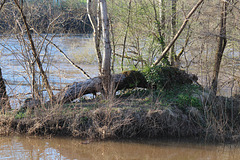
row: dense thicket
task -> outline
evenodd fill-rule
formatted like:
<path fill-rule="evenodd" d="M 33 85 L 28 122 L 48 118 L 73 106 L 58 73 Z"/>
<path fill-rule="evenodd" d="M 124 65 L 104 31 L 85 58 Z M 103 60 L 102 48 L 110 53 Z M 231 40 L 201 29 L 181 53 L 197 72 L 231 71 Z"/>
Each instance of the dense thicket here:
<path fill-rule="evenodd" d="M 88 18 L 87 17 L 86 7 L 86 3 L 74 2 L 76 3 L 65 1 L 61 3 L 56 3 L 47 0 L 37 1 L 26 1 L 24 4 L 24 11 L 26 14 L 27 20 L 30 27 L 36 29 L 40 33 L 72 33 L 77 34 L 82 33 L 86 34 L 88 33 L 92 33 L 92 28 Z M 7 34 L 18 33 L 19 26 L 18 23 L 22 23 L 22 21 L 19 17 L 19 13 L 17 12 L 17 8 L 13 5 L 11 1 L 5 3 L 5 5 L 2 9 L 0 16 L 0 34 Z"/>

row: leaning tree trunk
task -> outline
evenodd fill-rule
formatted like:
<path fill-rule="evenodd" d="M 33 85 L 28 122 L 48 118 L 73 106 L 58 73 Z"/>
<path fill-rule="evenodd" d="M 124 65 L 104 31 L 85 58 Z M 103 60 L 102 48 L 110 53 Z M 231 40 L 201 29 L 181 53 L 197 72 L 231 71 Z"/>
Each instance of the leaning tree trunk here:
<path fill-rule="evenodd" d="M 158 65 L 161 61 L 166 55 L 172 46 L 179 37 L 187 24 L 190 18 L 197 9 L 204 1 L 205 0 L 199 0 L 198 2 L 192 9 L 188 14 L 185 19 L 182 25 L 174 37 L 168 45 L 164 50 L 158 59 L 154 62 L 152 66 L 154 66 Z"/>
<path fill-rule="evenodd" d="M 215 57 L 214 69 L 213 73 L 212 88 L 212 93 L 215 97 L 216 96 L 218 83 L 218 78 L 220 69 L 220 65 L 222 60 L 223 53 L 227 43 L 226 34 L 226 29 L 227 11 L 228 3 L 226 1 L 222 1 L 222 8 L 220 24 L 220 34 L 218 38 L 218 46 L 217 51 Z"/>
<path fill-rule="evenodd" d="M 6 0 L 5 0 L 1 3 L 0 8 L 0 12 L 6 2 Z"/>
<path fill-rule="evenodd" d="M 32 52 L 32 54 L 35 60 L 34 61 L 32 65 L 34 66 L 35 61 L 36 63 L 37 64 L 41 75 L 43 80 L 44 85 L 49 95 L 49 98 L 52 100 L 54 100 L 54 97 L 52 89 L 48 80 L 48 78 L 43 68 L 42 63 L 36 50 L 30 30 L 29 26 L 27 22 L 26 15 L 24 14 L 22 6 L 19 5 L 21 5 L 18 0 L 14 0 L 15 3 L 20 13 L 24 24 L 26 28 L 26 32 L 28 37 L 28 41 L 29 40 Z"/>

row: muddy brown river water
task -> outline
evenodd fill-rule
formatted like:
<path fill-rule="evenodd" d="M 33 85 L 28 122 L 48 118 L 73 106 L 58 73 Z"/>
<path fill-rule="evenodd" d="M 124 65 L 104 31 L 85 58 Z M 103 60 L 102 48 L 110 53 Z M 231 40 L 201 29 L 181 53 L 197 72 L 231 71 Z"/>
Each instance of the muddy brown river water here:
<path fill-rule="evenodd" d="M 79 139 L 63 138 L 56 138 L 26 137 L 16 136 L 14 137 L 0 137 L 0 159 L 7 159 L 16 160 L 14 159 L 31 160 L 45 159 L 48 160 L 67 160 L 65 159 L 73 160 L 77 159 L 78 160 L 240 160 L 240 146 L 235 144 L 228 145 L 218 144 L 218 145 L 181 141 L 156 140 L 116 141 L 109 141 L 93 142 L 83 141 Z"/>

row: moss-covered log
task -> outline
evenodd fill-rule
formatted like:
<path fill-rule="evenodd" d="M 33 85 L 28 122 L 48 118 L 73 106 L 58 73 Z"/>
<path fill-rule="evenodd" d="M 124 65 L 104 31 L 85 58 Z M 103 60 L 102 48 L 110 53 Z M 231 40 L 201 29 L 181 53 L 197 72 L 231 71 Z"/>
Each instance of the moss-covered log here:
<path fill-rule="evenodd" d="M 197 82 L 198 78 L 196 75 L 187 73 L 183 70 L 181 70 L 175 67 L 165 66 L 153 66 L 155 67 L 148 68 L 144 70 L 144 74 L 147 81 L 152 88 L 157 89 L 167 89 L 180 85 L 186 84 L 190 84 L 194 81 L 195 82 Z"/>

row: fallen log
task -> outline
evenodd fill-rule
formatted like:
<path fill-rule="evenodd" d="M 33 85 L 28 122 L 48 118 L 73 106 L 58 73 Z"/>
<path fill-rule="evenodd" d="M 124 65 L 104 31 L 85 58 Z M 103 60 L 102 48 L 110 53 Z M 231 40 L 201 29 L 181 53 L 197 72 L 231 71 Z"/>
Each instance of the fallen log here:
<path fill-rule="evenodd" d="M 59 93 L 55 96 L 57 103 L 68 103 L 84 95 L 92 93 L 93 94 L 97 94 L 95 93 L 99 92 L 103 93 L 102 82 L 103 77 L 99 76 L 99 77 L 92 78 L 85 81 L 78 82 L 74 82 L 74 83 L 66 87 Z M 127 88 L 133 88 L 137 87 L 146 88 L 148 87 L 148 84 L 144 76 L 141 72 L 137 71 L 127 71 L 120 74 L 116 74 L 112 75 L 112 82 L 115 89 L 115 91 L 121 90 Z"/>
<path fill-rule="evenodd" d="M 124 89 L 137 88 L 135 87 L 146 88 L 150 88 L 157 89 L 156 85 L 161 84 L 161 83 L 165 85 L 161 85 L 167 88 L 174 87 L 174 85 L 191 84 L 194 80 L 196 83 L 197 79 L 197 76 L 191 74 L 187 74 L 186 72 L 173 67 L 162 67 L 158 68 L 157 69 L 157 75 L 151 76 L 150 75 L 150 79 L 154 79 L 155 78 L 160 80 L 156 82 L 159 84 L 154 83 L 153 84 L 151 80 L 149 80 L 149 75 L 147 81 L 145 77 L 142 72 L 136 71 L 126 71 L 122 73 L 112 75 L 112 82 L 114 87 L 116 91 Z M 89 93 L 95 94 L 99 92 L 103 93 L 102 83 L 103 77 L 99 76 L 99 77 L 92 78 L 85 81 L 77 82 L 74 83 L 66 87 L 60 92 L 55 96 L 57 104 L 61 104 L 68 103 L 76 99 L 81 97 L 86 94 L 91 94 Z M 151 74 L 151 71 L 150 73 L 147 74 Z"/>

